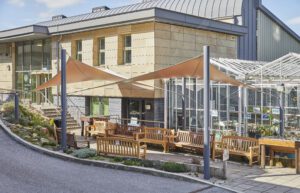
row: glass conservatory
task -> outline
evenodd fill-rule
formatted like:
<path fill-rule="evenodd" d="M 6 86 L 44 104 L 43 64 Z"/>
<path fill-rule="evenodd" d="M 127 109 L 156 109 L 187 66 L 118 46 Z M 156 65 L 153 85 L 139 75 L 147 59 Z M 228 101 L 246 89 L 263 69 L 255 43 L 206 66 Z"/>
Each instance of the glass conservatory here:
<path fill-rule="evenodd" d="M 284 125 L 286 129 L 297 130 L 300 126 L 300 114 L 299 110 L 300 106 L 300 54 L 291 53 L 272 62 L 259 62 L 230 59 L 211 59 L 211 63 L 227 74 L 249 85 L 248 87 L 238 87 L 212 82 L 211 87 L 210 108 L 211 106 L 211 123 L 212 129 L 219 130 L 233 130 L 242 135 L 247 133 L 249 129 L 253 129 L 259 125 L 278 125 L 280 121 L 280 104 L 284 109 Z M 195 131 L 203 129 L 203 87 L 202 80 L 191 78 L 183 78 L 181 79 L 170 79 L 167 84 L 168 88 L 168 124 L 169 128 Z"/>

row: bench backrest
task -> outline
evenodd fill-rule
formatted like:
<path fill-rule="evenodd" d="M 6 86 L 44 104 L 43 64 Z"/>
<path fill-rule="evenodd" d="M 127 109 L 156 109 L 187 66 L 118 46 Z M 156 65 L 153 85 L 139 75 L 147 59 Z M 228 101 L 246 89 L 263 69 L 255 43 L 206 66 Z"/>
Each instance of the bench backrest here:
<path fill-rule="evenodd" d="M 68 147 L 72 147 L 76 149 L 78 148 L 76 140 L 75 134 L 73 134 L 67 133 L 67 145 Z M 61 129 L 56 129 L 57 140 L 58 144 L 61 144 L 62 139 L 61 138 Z"/>
<path fill-rule="evenodd" d="M 168 132 L 169 134 L 170 130 L 161 128 L 155 128 L 145 127 L 144 130 L 144 134 L 145 134 L 144 138 L 147 139 L 149 139 L 159 141 L 164 141 L 166 138 Z"/>
<path fill-rule="evenodd" d="M 97 150 L 98 154 L 101 153 L 108 154 L 125 156 L 132 157 L 139 157 L 140 153 L 140 146 L 138 142 L 138 141 L 123 138 L 107 137 L 98 137 L 97 140 Z"/>
<path fill-rule="evenodd" d="M 107 122 L 105 121 L 94 121 L 95 130 L 99 132 L 100 133 L 105 134 L 105 130 L 107 126 Z"/>
<path fill-rule="evenodd" d="M 234 136 L 223 136 L 222 139 L 222 147 L 225 148 L 229 149 L 230 151 L 243 152 L 250 152 L 250 147 L 254 147 L 259 145 L 258 140 L 253 138 L 244 137 Z"/>
<path fill-rule="evenodd" d="M 187 131 L 178 130 L 177 133 L 177 138 L 178 142 L 184 142 L 196 145 L 204 145 L 204 136 L 202 132 L 199 133 Z M 210 136 L 210 142 L 213 143 L 214 141 L 214 136 L 212 133 Z"/>

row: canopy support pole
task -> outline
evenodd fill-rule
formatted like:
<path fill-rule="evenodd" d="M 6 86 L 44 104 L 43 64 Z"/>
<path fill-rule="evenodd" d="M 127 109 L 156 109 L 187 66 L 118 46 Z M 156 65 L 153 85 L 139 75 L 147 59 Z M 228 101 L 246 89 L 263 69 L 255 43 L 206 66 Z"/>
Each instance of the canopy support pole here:
<path fill-rule="evenodd" d="M 67 134 L 66 136 L 67 126 L 66 122 L 67 114 L 67 105 L 66 86 L 66 51 L 67 50 L 63 49 L 61 51 L 61 122 L 62 120 L 61 127 L 61 146 L 62 150 L 66 150 L 67 146 Z"/>
<path fill-rule="evenodd" d="M 284 99 L 285 89 L 284 84 L 280 85 L 282 86 L 282 91 L 280 93 L 280 97 L 279 101 L 280 105 L 280 136 L 283 137 L 284 133 L 284 117 L 285 119 L 284 112 L 284 106 L 285 106 L 284 102 L 285 98 Z"/>
<path fill-rule="evenodd" d="M 210 120 L 210 53 L 209 46 L 205 46 L 203 47 L 204 59 L 204 71 L 203 69 L 204 77 L 204 179 L 209 180 L 210 178 L 210 124 L 209 126 Z"/>
<path fill-rule="evenodd" d="M 166 80 L 164 80 L 164 128 L 168 128 L 168 81 Z"/>
<path fill-rule="evenodd" d="M 243 94 L 242 87 L 238 87 L 238 125 L 237 132 L 240 137 L 242 134 L 242 102 Z"/>
<path fill-rule="evenodd" d="M 15 119 L 18 124 L 19 120 L 19 96 L 17 92 L 15 93 L 15 97 L 14 104 L 15 102 L 14 106 L 15 104 L 14 113 Z"/>

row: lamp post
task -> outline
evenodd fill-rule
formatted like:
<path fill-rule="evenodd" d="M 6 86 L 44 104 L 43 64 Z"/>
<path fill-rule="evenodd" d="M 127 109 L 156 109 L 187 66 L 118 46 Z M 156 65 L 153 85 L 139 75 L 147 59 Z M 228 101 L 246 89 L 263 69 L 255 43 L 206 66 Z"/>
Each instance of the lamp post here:
<path fill-rule="evenodd" d="M 203 47 L 204 59 L 203 75 L 204 89 L 204 154 L 204 179 L 209 180 L 210 178 L 210 53 L 209 46 L 205 46 Z"/>

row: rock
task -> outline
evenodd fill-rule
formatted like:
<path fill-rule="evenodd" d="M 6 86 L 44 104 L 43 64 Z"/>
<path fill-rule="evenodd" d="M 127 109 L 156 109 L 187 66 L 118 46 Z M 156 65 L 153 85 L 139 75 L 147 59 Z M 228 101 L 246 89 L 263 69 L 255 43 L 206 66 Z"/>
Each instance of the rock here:
<path fill-rule="evenodd" d="M 33 133 L 32 136 L 34 138 L 35 138 L 39 135 L 37 133 Z"/>
<path fill-rule="evenodd" d="M 45 138 L 41 138 L 40 141 L 42 144 L 49 144 L 51 142 L 49 140 Z"/>

